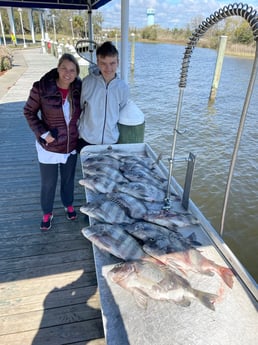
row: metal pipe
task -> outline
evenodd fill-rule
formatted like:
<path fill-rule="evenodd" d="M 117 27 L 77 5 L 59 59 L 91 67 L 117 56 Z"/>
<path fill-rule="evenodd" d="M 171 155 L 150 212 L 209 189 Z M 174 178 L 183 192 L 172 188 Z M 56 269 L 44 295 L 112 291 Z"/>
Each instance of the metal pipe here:
<path fill-rule="evenodd" d="M 175 125 L 174 130 L 173 141 L 171 151 L 171 155 L 169 161 L 169 174 L 168 178 L 167 191 L 166 195 L 164 208 L 170 208 L 170 200 L 171 182 L 173 174 L 173 167 L 175 152 L 177 137 L 178 132 L 179 134 L 179 122 L 181 113 L 183 97 L 184 92 L 184 88 L 180 88 L 179 91 L 179 95 L 177 109 Z"/>
<path fill-rule="evenodd" d="M 220 233 L 222 237 L 223 232 L 225 217 L 227 206 L 229 194 L 234 169 L 238 151 L 242 133 L 243 132 L 244 124 L 246 118 L 247 112 L 254 86 L 256 78 L 258 65 L 258 41 L 256 41 L 256 49 L 254 62 L 248 88 L 244 104 L 241 117 L 237 135 L 236 139 L 230 167 L 226 189 L 224 197 L 224 201 L 221 220 Z"/>

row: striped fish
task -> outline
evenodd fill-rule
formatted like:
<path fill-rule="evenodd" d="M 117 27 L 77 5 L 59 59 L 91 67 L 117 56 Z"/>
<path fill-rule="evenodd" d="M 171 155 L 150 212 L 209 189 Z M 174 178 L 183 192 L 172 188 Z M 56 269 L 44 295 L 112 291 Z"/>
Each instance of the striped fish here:
<path fill-rule="evenodd" d="M 107 176 L 103 175 L 97 176 L 86 174 L 84 174 L 84 178 L 79 180 L 79 184 L 96 193 L 110 193 L 114 191 L 117 187 L 117 183 L 113 180 Z"/>
<path fill-rule="evenodd" d="M 146 256 L 146 254 L 142 249 L 139 243 L 131 236 L 123 230 L 123 227 L 117 224 L 112 224 L 99 223 L 82 229 L 82 234 L 95 245 L 99 248 L 108 252 L 118 258 L 122 259 L 126 261 L 137 260 Z"/>
<path fill-rule="evenodd" d="M 132 223 L 134 220 L 131 218 L 129 218 L 119 204 L 111 200 L 105 200 L 105 198 L 102 202 L 102 200 L 88 203 L 84 206 L 81 206 L 80 209 L 81 212 L 88 215 L 88 216 L 98 220 L 102 222 L 110 223 L 111 224 Z"/>
<path fill-rule="evenodd" d="M 117 190 L 121 192 L 126 193 L 142 200 L 153 202 L 155 201 L 159 202 L 164 200 L 165 196 L 165 192 L 162 190 L 152 185 L 146 183 L 136 182 L 129 182 L 127 183 L 121 183 L 117 186 Z"/>
<path fill-rule="evenodd" d="M 135 219 L 140 219 L 147 213 L 147 209 L 142 201 L 128 194 L 119 192 L 115 192 L 113 193 L 108 193 L 107 196 L 108 199 L 120 205 L 127 215 Z"/>

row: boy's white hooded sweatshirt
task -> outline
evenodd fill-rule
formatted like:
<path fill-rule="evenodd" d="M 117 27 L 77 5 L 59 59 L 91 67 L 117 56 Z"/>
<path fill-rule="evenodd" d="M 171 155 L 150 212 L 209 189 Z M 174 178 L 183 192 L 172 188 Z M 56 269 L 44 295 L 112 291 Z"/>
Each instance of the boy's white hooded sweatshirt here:
<path fill-rule="evenodd" d="M 127 103 L 129 98 L 129 88 L 127 84 L 116 75 L 107 85 L 99 70 L 97 69 L 83 79 L 81 95 L 81 106 L 82 110 L 79 122 L 79 136 L 90 144 L 113 144 L 117 142 L 119 137 L 118 123 L 119 119 L 119 113 Z"/>

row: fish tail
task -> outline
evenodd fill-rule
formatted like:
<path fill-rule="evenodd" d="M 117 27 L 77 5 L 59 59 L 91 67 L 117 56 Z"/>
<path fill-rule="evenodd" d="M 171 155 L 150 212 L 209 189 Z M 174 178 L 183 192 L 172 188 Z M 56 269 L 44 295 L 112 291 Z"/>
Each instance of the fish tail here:
<path fill-rule="evenodd" d="M 217 295 L 209 293 L 194 289 L 193 292 L 196 298 L 198 298 L 203 305 L 212 310 L 215 311 L 215 307 L 214 304 L 216 300 L 218 297 Z"/>
<path fill-rule="evenodd" d="M 220 266 L 218 272 L 221 277 L 225 283 L 225 284 L 231 288 L 233 287 L 233 277 L 234 275 L 231 269 L 226 267 Z"/>

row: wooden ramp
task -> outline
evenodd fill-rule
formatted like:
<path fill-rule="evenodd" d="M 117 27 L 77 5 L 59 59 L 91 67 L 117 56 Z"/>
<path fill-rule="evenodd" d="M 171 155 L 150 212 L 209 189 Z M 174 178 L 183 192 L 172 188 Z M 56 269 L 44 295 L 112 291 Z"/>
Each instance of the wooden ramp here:
<path fill-rule="evenodd" d="M 81 229 L 88 224 L 88 220 L 79 212 L 79 208 L 85 201 L 84 190 L 77 182 L 81 176 L 80 159 L 77 166 L 75 200 L 74 205 L 78 213 L 78 218 L 75 222 L 68 221 L 65 216 L 58 189 L 56 195 L 53 225 L 49 232 L 42 234 L 39 229 L 41 214 L 39 202 L 39 191 L 40 187 L 39 172 L 33 136 L 23 116 L 23 107 L 32 83 L 51 68 L 56 66 L 57 60 L 52 56 L 40 53 L 40 49 L 25 50 L 16 57 L 20 67 L 24 62 L 24 67 L 18 80 L 12 82 L 12 86 L 7 93 L 0 95 L 0 188 L 1 192 L 0 205 L 0 227 L 1 231 L 0 258 L 0 345 L 48 345 L 75 344 L 79 345 L 88 344 L 101 345 L 105 344 L 95 269 L 91 244 L 81 235 Z"/>

